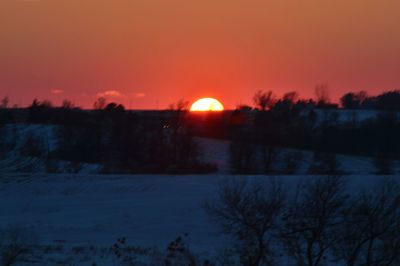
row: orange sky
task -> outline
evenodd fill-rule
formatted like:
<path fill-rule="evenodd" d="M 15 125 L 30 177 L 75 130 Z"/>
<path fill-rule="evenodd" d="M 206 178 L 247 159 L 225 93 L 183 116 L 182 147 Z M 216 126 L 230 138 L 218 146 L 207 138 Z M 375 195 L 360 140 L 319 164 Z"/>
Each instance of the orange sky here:
<path fill-rule="evenodd" d="M 334 100 L 347 90 L 366 90 L 372 94 L 381 91 L 400 87 L 400 1 L 394 0 L 184 0 L 0 0 L 0 96 L 8 94 L 12 103 L 27 105 L 35 97 L 42 99 L 48 98 L 58 105 L 65 98 L 71 99 L 81 106 L 90 107 L 97 96 L 102 95 L 136 109 L 164 108 L 181 98 L 192 101 L 199 97 L 216 97 L 230 109 L 239 103 L 251 103 L 251 98 L 256 90 L 274 90 L 278 96 L 287 91 L 296 90 L 304 97 L 313 97 L 313 86 L 319 83 L 329 83 Z"/>

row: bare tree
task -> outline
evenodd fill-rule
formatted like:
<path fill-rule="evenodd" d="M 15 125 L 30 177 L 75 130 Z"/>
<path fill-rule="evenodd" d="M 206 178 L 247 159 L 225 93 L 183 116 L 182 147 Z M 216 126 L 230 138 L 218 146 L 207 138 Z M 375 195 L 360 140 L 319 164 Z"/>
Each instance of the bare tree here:
<path fill-rule="evenodd" d="M 175 166 L 185 167 L 187 164 L 189 159 L 197 156 L 197 146 L 192 135 L 188 133 L 191 133 L 184 127 L 185 121 L 185 113 L 188 108 L 189 102 L 183 99 L 179 99 L 176 103 L 169 104 L 169 108 L 172 112 L 172 116 L 169 122 L 171 132 L 170 136 L 170 140 L 172 147 L 171 155 L 172 161 Z"/>
<path fill-rule="evenodd" d="M 298 92 L 294 91 L 290 92 L 285 93 L 282 99 L 283 101 L 288 103 L 292 105 L 299 99 L 299 95 Z"/>
<path fill-rule="evenodd" d="M 326 84 L 317 84 L 315 88 L 315 91 L 316 101 L 318 105 L 322 105 L 326 104 L 330 102 L 330 97 L 329 88 L 328 84 L 324 83 Z"/>
<path fill-rule="evenodd" d="M 389 179 L 384 179 L 381 184 L 374 186 L 374 190 L 368 193 L 364 192 L 350 202 L 344 214 L 344 218 L 341 224 L 339 234 L 340 238 L 335 248 L 335 254 L 338 259 L 344 261 L 347 266 L 363 265 L 370 266 L 382 266 L 399 265 L 400 256 L 399 252 L 400 248 L 400 188 L 399 184 Z"/>
<path fill-rule="evenodd" d="M 219 225 L 225 233 L 233 236 L 235 240 L 234 248 L 239 255 L 243 265 L 255 266 L 258 265 L 272 265 L 273 257 L 273 253 L 270 242 L 277 227 L 277 222 L 279 219 L 285 203 L 285 196 L 282 191 L 280 185 L 273 181 L 267 188 L 259 183 L 249 183 L 244 180 L 235 180 L 221 184 L 218 193 L 218 199 L 214 202 L 210 202 L 206 203 L 205 208 L 207 212 Z"/>
<path fill-rule="evenodd" d="M 181 99 L 179 100 L 175 103 L 173 103 L 169 105 L 169 109 L 173 111 L 184 111 L 188 109 L 189 103 L 187 100 Z"/>
<path fill-rule="evenodd" d="M 65 99 L 66 100 L 63 100 L 61 107 L 61 108 L 68 109 L 73 109 L 75 107 L 73 102 L 69 100 Z"/>
<path fill-rule="evenodd" d="M 297 265 L 306 266 L 317 266 L 326 264 L 328 251 L 333 247 L 337 240 L 338 220 L 345 205 L 346 199 L 344 192 L 344 183 L 342 177 L 331 176 L 312 179 L 302 185 L 304 186 L 299 186 L 294 202 L 290 204 L 284 216 L 284 221 L 279 235 L 287 254 L 295 260 Z"/>
<path fill-rule="evenodd" d="M 9 97 L 7 96 L 5 96 L 5 97 L 1 99 L 0 104 L 0 108 L 8 108 L 9 101 Z"/>
<path fill-rule="evenodd" d="M 183 124 L 184 112 L 186 112 L 188 110 L 189 102 L 183 99 L 181 99 L 174 103 L 170 104 L 169 107 L 169 111 L 170 109 L 173 113 L 174 114 L 171 121 L 171 126 L 174 130 L 178 130 L 182 125 Z"/>
<path fill-rule="evenodd" d="M 94 109 L 97 110 L 102 110 L 106 107 L 107 103 L 107 102 L 106 98 L 102 97 L 100 97 L 95 101 L 94 105 Z"/>
<path fill-rule="evenodd" d="M 47 108 L 51 108 L 53 107 L 53 103 L 49 100 L 44 100 L 41 102 L 41 106 Z"/>
<path fill-rule="evenodd" d="M 257 107 L 261 110 L 264 111 L 270 109 L 276 102 L 275 96 L 274 96 L 272 91 L 270 91 L 264 92 L 260 90 L 261 91 L 257 91 L 253 97 L 253 101 L 256 106 Z"/>

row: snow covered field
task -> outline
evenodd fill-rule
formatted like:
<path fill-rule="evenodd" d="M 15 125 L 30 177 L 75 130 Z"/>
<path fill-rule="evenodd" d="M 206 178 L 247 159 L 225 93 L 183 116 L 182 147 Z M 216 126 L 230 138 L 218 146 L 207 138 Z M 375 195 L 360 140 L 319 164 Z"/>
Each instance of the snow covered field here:
<path fill-rule="evenodd" d="M 105 176 L 95 175 L 91 176 L 79 175 L 2 175 L 0 186 L 0 228 L 5 229 L 12 225 L 24 228 L 36 236 L 38 245 L 50 245 L 67 247 L 108 248 L 120 237 L 126 237 L 128 245 L 150 248 L 156 247 L 162 250 L 174 239 L 187 233 L 190 248 L 200 254 L 209 254 L 228 246 L 230 240 L 218 233 L 218 229 L 206 215 L 202 207 L 204 201 L 215 197 L 218 184 L 227 179 L 238 178 L 233 176 L 215 175 L 169 176 Z M 349 190 L 368 188 L 382 177 L 376 176 L 349 176 Z M 289 192 L 304 176 L 278 176 L 277 179 L 281 180 Z M 271 177 L 266 176 L 248 177 L 266 183 Z M 394 178 L 400 182 L 400 177 Z"/>
<path fill-rule="evenodd" d="M 111 247 L 115 242 L 117 238 L 126 237 L 129 245 L 145 247 L 156 247 L 164 250 L 170 242 L 178 237 L 188 233 L 191 247 L 199 252 L 225 246 L 223 237 L 219 236 L 216 229 L 207 219 L 202 208 L 203 201 L 213 195 L 219 179 L 214 177 L 196 176 L 57 176 L 33 176 L 13 175 L 2 177 L 0 185 L 0 228 L 5 229 L 11 226 L 15 226 L 26 229 L 37 237 L 39 245 L 53 245 L 93 247 Z"/>
<path fill-rule="evenodd" d="M 219 179 L 214 177 L 196 176 L 80 176 L 13 176 L 2 178 L 0 189 L 1 208 L 2 212 L 0 226 L 15 225 L 27 226 L 38 235 L 43 243 L 51 243 L 62 242 L 67 244 L 110 245 L 119 237 L 127 237 L 130 244 L 145 246 L 164 246 L 180 234 L 188 233 L 194 240 L 193 245 L 200 250 L 208 250 L 210 237 L 214 245 L 219 243 L 213 236 L 215 231 L 206 220 L 201 206 L 203 201 L 213 194 Z"/>

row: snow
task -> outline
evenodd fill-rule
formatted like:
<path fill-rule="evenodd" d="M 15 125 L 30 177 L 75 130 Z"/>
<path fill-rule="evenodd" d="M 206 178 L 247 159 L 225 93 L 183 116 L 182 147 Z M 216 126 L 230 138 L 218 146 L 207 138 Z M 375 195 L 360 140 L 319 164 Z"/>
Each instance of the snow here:
<path fill-rule="evenodd" d="M 8 225 L 27 225 L 38 235 L 44 243 L 54 243 L 59 239 L 65 243 L 77 245 L 85 244 L 110 245 L 119 237 L 127 237 L 130 244 L 144 246 L 164 246 L 179 235 L 189 233 L 192 238 L 197 240 L 195 246 L 200 250 L 206 250 L 209 246 L 209 241 L 216 232 L 209 225 L 203 212 L 202 201 L 212 194 L 216 187 L 217 178 L 208 178 L 205 183 L 202 176 L 181 177 L 171 176 L 47 176 L 19 177 L 14 176 L 3 179 L 0 189 L 2 215 L 0 221 L 0 226 L 4 227 Z M 213 243 L 217 243 L 214 238 Z"/>
<path fill-rule="evenodd" d="M 312 161 L 313 152 L 288 149 L 281 149 L 277 165 L 281 164 L 284 153 L 299 152 L 303 154 L 301 164 L 295 175 L 274 177 L 261 175 L 240 177 L 230 175 L 229 156 L 229 141 L 201 138 L 197 138 L 202 149 L 201 160 L 217 164 L 218 172 L 214 174 L 177 176 L 165 175 L 98 175 L 101 166 L 93 164 L 84 164 L 81 171 L 76 174 L 66 174 L 66 167 L 69 162 L 58 161 L 62 174 L 46 174 L 45 159 L 21 156 L 18 152 L 30 134 L 44 139 L 49 151 L 55 150 L 57 144 L 54 132 L 54 126 L 40 125 L 7 125 L 7 130 L 14 133 L 7 136 L 17 145 L 12 151 L 0 158 L 0 230 L 7 230 L 11 225 L 24 228 L 37 237 L 36 248 L 42 250 L 42 255 L 47 257 L 48 265 L 81 265 L 83 260 L 87 266 L 94 260 L 101 265 L 117 265 L 117 261 L 108 248 L 119 238 L 126 237 L 128 245 L 164 250 L 172 240 L 187 233 L 190 248 L 198 254 L 211 254 L 229 246 L 230 239 L 220 233 L 217 227 L 204 212 L 203 205 L 205 201 L 215 198 L 218 185 L 228 179 L 245 178 L 267 183 L 269 179 L 275 178 L 283 182 L 284 188 L 290 193 L 300 181 L 311 176 L 305 177 L 308 167 Z M 364 189 L 372 189 L 382 177 L 373 175 L 375 171 L 372 158 L 358 156 L 338 155 L 337 159 L 341 170 L 350 175 L 345 177 L 349 180 L 348 190 L 352 192 Z M 361 119 L 367 119 L 377 113 L 365 112 Z M 400 174 L 400 162 L 394 162 L 395 172 Z M 393 177 L 400 182 L 400 176 Z M 84 249 L 80 254 L 76 249 Z M 348 117 L 352 115 L 349 110 Z"/>
<path fill-rule="evenodd" d="M 387 113 L 387 111 L 381 110 L 355 109 L 357 110 L 343 109 L 315 109 L 317 116 L 317 124 L 320 124 L 325 121 L 336 121 L 342 124 L 351 123 L 357 122 L 356 123 L 366 122 L 365 121 L 378 118 L 380 114 L 381 115 Z M 395 113 L 398 120 L 400 117 L 400 111 Z M 306 111 L 301 115 L 308 115 L 308 111 Z"/>
<path fill-rule="evenodd" d="M 0 180 L 0 207 L 2 211 L 0 218 L 0 229 L 5 229 L 11 226 L 18 226 L 31 232 L 38 237 L 38 247 L 60 247 L 61 251 L 50 253 L 66 256 L 73 249 L 79 247 L 83 248 L 104 249 L 103 260 L 111 260 L 108 248 L 120 237 L 125 237 L 129 245 L 164 250 L 168 244 L 178 236 L 188 234 L 190 248 L 198 254 L 210 255 L 229 246 L 230 240 L 221 234 L 216 226 L 205 213 L 203 207 L 204 201 L 215 199 L 218 185 L 228 179 L 245 178 L 267 183 L 273 178 L 281 181 L 285 189 L 290 193 L 301 180 L 314 177 L 296 176 L 249 176 L 207 175 L 174 176 L 152 175 L 122 176 L 113 175 L 3 175 Z M 379 176 L 348 176 L 349 184 L 349 192 L 373 188 L 375 183 L 383 178 Z M 85 254 L 90 258 L 96 258 L 101 261 L 96 255 Z M 400 176 L 395 176 L 396 181 L 400 181 Z M 110 262 L 101 265 L 116 265 Z"/>
<path fill-rule="evenodd" d="M 0 173 L 34 173 L 36 174 L 41 173 L 43 174 L 47 172 L 46 167 L 46 159 L 42 158 L 22 156 L 19 152 L 29 137 L 33 137 L 39 140 L 41 145 L 43 145 L 46 153 L 50 153 L 56 150 L 58 143 L 57 144 L 56 130 L 57 126 L 52 125 L 34 124 L 8 124 L 1 130 L 4 137 L 3 142 L 13 147 L 12 149 L 5 154 L 0 155 Z M 80 163 L 78 172 L 81 174 L 92 174 L 99 173 L 103 167 L 100 164 Z M 57 167 L 57 172 L 64 173 L 68 173 L 72 171 L 68 165 L 72 162 L 60 160 L 53 160 L 53 162 Z"/>
<path fill-rule="evenodd" d="M 211 244 L 217 246 L 223 244 L 216 235 L 216 229 L 205 215 L 202 206 L 205 200 L 214 198 L 218 184 L 234 176 L 216 175 L 171 176 L 146 175 L 136 176 L 65 175 L 26 176 L 13 175 L 2 177 L 0 187 L 0 204 L 2 211 L 2 215 L 0 219 L 0 228 L 9 225 L 27 225 L 33 229 L 45 243 L 53 243 L 58 240 L 72 244 L 94 244 L 107 245 L 113 242 L 117 237 L 128 237 L 129 243 L 145 246 L 155 246 L 164 245 L 179 235 L 189 233 L 194 242 L 192 246 L 201 251 L 209 250 Z M 351 176 L 352 183 L 360 187 L 380 178 L 376 176 Z M 303 177 L 299 176 L 281 176 L 275 177 L 290 187 Z M 255 176 L 250 178 L 266 182 L 270 176 Z"/>
<path fill-rule="evenodd" d="M 217 164 L 218 168 L 217 174 L 231 174 L 231 169 L 229 163 L 229 147 L 230 143 L 229 141 L 203 138 L 197 138 L 201 148 L 201 160 L 205 162 Z M 376 169 L 374 165 L 374 158 L 362 156 L 357 156 L 338 154 L 336 159 L 338 163 L 339 170 L 345 174 L 356 175 L 372 175 L 376 174 Z M 298 169 L 295 174 L 300 175 L 304 175 L 308 173 L 308 170 L 313 161 L 313 153 L 312 151 L 283 148 L 277 147 L 278 153 L 277 160 L 274 165 L 279 174 L 280 168 L 283 168 L 285 154 L 292 154 L 298 152 L 302 153 L 302 157 Z M 400 173 L 400 161 L 393 160 L 393 173 Z M 262 165 L 261 153 L 259 151 L 256 159 L 261 163 L 257 165 Z M 263 173 L 262 168 L 257 170 L 261 174 Z"/>

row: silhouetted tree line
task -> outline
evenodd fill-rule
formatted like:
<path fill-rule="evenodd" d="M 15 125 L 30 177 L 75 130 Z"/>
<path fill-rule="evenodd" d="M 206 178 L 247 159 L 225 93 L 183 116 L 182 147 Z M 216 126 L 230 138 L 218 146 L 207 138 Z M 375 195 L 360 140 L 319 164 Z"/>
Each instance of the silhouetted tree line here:
<path fill-rule="evenodd" d="M 201 151 L 193 137 L 192 129 L 185 124 L 186 109 L 179 108 L 161 112 L 149 112 L 144 114 L 125 110 L 124 106 L 114 103 L 107 103 L 99 99 L 95 104 L 96 110 L 87 111 L 76 107 L 69 101 L 64 101 L 61 107 L 55 107 L 48 101 L 42 101 L 34 100 L 31 106 L 26 110 L 24 123 L 35 123 L 56 125 L 57 150 L 48 155 L 50 160 L 59 159 L 82 163 L 94 163 L 103 164 L 103 173 L 196 173 L 211 172 L 216 170 L 215 166 L 202 163 L 197 159 Z M 34 156 L 40 152 L 33 138 L 29 138 L 24 146 L 23 155 Z"/>
<path fill-rule="evenodd" d="M 193 140 L 193 136 L 227 139 L 231 140 L 230 155 L 231 162 L 237 173 L 255 173 L 255 147 L 261 147 L 264 173 L 274 173 L 274 161 L 279 155 L 279 148 L 283 147 L 316 151 L 316 162 L 309 173 L 337 173 L 334 153 L 371 156 L 375 158 L 381 173 L 390 173 L 390 160 L 400 158 L 400 126 L 396 112 L 400 102 L 400 92 L 396 90 L 385 92 L 376 96 L 368 96 L 365 92 L 347 93 L 341 98 L 341 104 L 344 108 L 359 109 L 366 108 L 379 109 L 375 116 L 368 119 L 356 119 L 363 111 L 346 112 L 354 118 L 345 122 L 339 120 L 342 115 L 337 105 L 330 103 L 328 86 L 323 84 L 315 87 L 315 99 L 301 99 L 297 92 L 289 92 L 279 98 L 270 91 L 258 91 L 253 98 L 255 108 L 243 105 L 232 111 L 200 114 L 186 112 L 188 102 L 182 101 L 175 104 L 170 110 L 144 113 L 126 111 L 123 106 L 113 103 L 108 104 L 104 98 L 98 99 L 94 105 L 94 110 L 88 111 L 76 107 L 69 101 L 64 101 L 60 107 L 55 107 L 48 101 L 35 100 L 28 109 L 8 109 L 8 98 L 3 99 L 0 111 L 0 125 L 17 122 L 55 124 L 61 128 L 59 134 L 61 146 L 57 156 L 61 158 L 80 160 L 86 162 L 106 162 L 109 168 L 156 169 L 160 171 L 181 171 L 175 169 L 185 169 L 190 165 L 198 165 L 195 159 L 199 149 Z M 287 172 L 291 173 L 297 166 L 300 155 L 286 156 Z"/>
<path fill-rule="evenodd" d="M 317 106 L 330 106 L 322 101 L 300 100 L 295 92 L 287 93 L 280 99 L 275 98 L 271 92 L 257 92 L 254 98 L 256 109 L 242 108 L 235 110 L 231 115 L 231 121 L 241 120 L 237 118 L 243 117 L 246 122 L 236 123 L 231 122 L 228 132 L 231 143 L 230 151 L 231 165 L 235 173 L 256 173 L 254 162 L 257 155 L 256 147 L 261 148 L 265 151 L 261 156 L 264 160 L 265 173 L 273 173 L 273 162 L 279 147 L 291 148 L 316 151 L 315 162 L 309 170 L 310 173 L 330 174 L 336 174 L 340 173 L 335 154 L 344 154 L 368 156 L 376 158 L 375 163 L 379 173 L 385 174 L 390 173 L 390 159 L 400 159 L 400 122 L 394 109 L 400 93 L 396 90 L 373 97 L 368 98 L 364 92 L 353 94 L 350 106 L 374 103 L 382 109 L 368 119 L 357 119 L 357 115 L 362 115 L 362 113 L 340 113 L 340 110 L 331 110 Z M 340 115 L 355 115 L 351 120 L 346 116 L 347 121 L 340 121 Z M 288 166 L 293 165 L 291 159 L 287 159 Z M 321 99 L 327 98 L 321 91 Z M 347 101 L 348 95 L 341 100 Z M 388 112 L 383 109 L 391 109 Z"/>
<path fill-rule="evenodd" d="M 355 92 L 350 92 L 345 94 L 341 97 L 340 102 L 343 108 L 348 109 L 362 109 L 381 110 L 396 111 L 400 110 L 400 90 L 393 90 L 391 91 L 384 92 L 376 96 L 368 96 L 365 91 Z"/>

